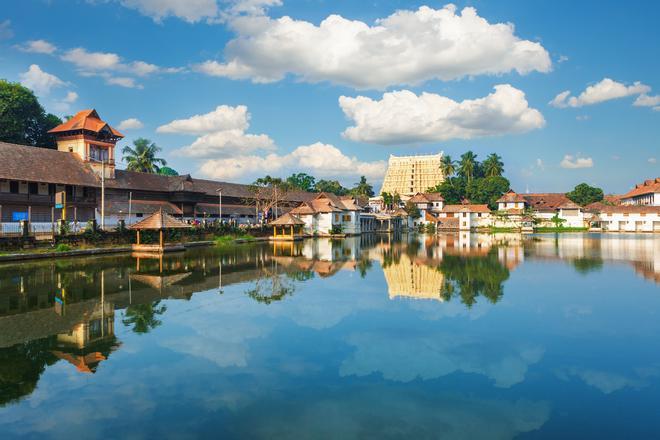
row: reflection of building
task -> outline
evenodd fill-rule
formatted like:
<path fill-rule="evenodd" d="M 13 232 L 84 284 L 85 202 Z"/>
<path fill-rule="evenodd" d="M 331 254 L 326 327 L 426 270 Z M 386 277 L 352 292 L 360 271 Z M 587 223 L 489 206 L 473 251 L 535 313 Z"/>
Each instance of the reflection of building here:
<path fill-rule="evenodd" d="M 389 298 L 393 299 L 397 297 L 407 297 L 417 299 L 430 299 L 442 301 L 441 291 L 443 287 L 444 276 L 436 267 L 427 265 L 425 261 L 416 261 L 404 254 L 397 261 L 387 265 L 383 265 L 383 271 L 388 287 Z"/>
<path fill-rule="evenodd" d="M 417 193 L 425 193 L 429 188 L 434 187 L 444 181 L 444 177 L 441 170 L 441 161 L 443 153 L 435 155 L 403 156 L 390 156 L 387 170 L 380 193 L 398 194 L 402 196 L 411 196 Z"/>

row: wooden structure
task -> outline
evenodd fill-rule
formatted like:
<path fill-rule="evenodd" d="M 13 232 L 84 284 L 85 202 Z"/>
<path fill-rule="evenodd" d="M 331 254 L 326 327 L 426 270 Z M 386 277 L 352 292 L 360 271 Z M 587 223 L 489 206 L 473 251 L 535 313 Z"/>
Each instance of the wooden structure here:
<path fill-rule="evenodd" d="M 298 217 L 290 213 L 286 213 L 269 224 L 269 225 L 273 227 L 273 234 L 270 238 L 273 240 L 277 240 L 292 241 L 302 239 L 303 237 L 302 229 L 305 224 L 305 222 Z"/>
<path fill-rule="evenodd" d="M 191 228 L 191 226 L 181 221 L 162 211 L 162 209 L 128 228 L 132 230 L 136 230 L 137 236 L 136 244 L 132 245 L 133 251 L 144 252 L 161 253 L 166 252 L 183 250 L 184 248 L 181 244 L 165 246 L 164 237 L 164 231 L 171 229 L 184 229 Z M 147 244 L 142 244 L 140 234 L 142 230 L 159 230 L 159 241 L 157 245 Z"/>

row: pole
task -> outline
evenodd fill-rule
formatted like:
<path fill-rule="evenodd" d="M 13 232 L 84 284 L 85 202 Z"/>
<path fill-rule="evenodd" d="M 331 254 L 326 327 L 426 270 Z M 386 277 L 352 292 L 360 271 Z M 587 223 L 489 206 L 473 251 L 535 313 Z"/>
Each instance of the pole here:
<path fill-rule="evenodd" d="M 103 159 L 101 162 L 102 166 L 101 187 L 101 230 L 105 230 L 105 162 Z"/>
<path fill-rule="evenodd" d="M 128 216 L 128 220 L 129 226 L 131 223 L 132 205 L 132 192 L 133 191 L 129 192 L 129 205 Z"/>
<path fill-rule="evenodd" d="M 219 222 L 222 223 L 222 190 L 220 189 L 218 189 L 219 199 Z"/>

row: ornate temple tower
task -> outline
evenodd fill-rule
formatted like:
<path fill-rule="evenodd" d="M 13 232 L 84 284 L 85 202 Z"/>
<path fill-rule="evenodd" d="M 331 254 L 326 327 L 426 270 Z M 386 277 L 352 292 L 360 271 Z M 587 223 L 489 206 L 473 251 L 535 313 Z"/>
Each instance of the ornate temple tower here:
<path fill-rule="evenodd" d="M 115 168 L 114 151 L 117 142 L 125 136 L 102 120 L 94 109 L 81 111 L 67 121 L 48 132 L 55 135 L 58 149 L 75 154 L 84 162 L 89 164 L 96 174 L 100 176 L 104 170 L 106 180 L 115 177 Z"/>
<path fill-rule="evenodd" d="M 435 155 L 399 156 L 390 155 L 387 172 L 383 182 L 381 193 L 386 192 L 392 194 L 397 193 L 402 196 L 411 196 L 417 193 L 423 193 L 427 192 L 429 188 L 436 186 L 444 181 L 444 177 L 440 167 L 443 154 L 442 152 Z"/>

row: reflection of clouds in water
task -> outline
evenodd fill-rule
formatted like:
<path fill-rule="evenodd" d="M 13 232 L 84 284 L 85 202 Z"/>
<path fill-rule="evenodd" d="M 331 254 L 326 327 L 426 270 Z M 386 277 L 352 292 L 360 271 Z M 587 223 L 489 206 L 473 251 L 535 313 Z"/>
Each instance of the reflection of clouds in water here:
<path fill-rule="evenodd" d="M 564 316 L 567 318 L 579 318 L 584 316 L 593 315 L 593 308 L 587 305 L 573 304 L 569 304 L 564 307 Z"/>
<path fill-rule="evenodd" d="M 442 396 L 396 390 L 389 388 L 374 387 L 369 389 L 354 391 L 345 395 L 335 395 L 314 401 L 282 402 L 269 402 L 258 405 L 245 414 L 240 415 L 242 428 L 239 436 L 254 438 L 339 438 L 343 439 L 364 438 L 414 438 L 475 439 L 486 438 L 500 440 L 511 439 L 522 433 L 533 431 L 540 428 L 549 419 L 550 407 L 546 402 L 519 401 L 515 402 L 468 398 L 461 396 Z"/>
<path fill-rule="evenodd" d="M 407 382 L 418 378 L 433 379 L 459 371 L 484 375 L 492 379 L 497 387 L 509 387 L 523 381 L 529 365 L 536 363 L 540 360 L 544 352 L 542 348 L 534 346 L 512 347 L 497 341 L 476 340 L 466 336 L 437 332 L 411 334 L 404 330 L 400 332 L 390 331 L 386 333 L 357 333 L 350 336 L 347 342 L 356 347 L 355 353 L 341 364 L 340 371 L 341 376 L 365 376 L 379 371 L 385 379 Z"/>
<path fill-rule="evenodd" d="M 579 378 L 586 384 L 597 389 L 606 395 L 627 388 L 639 389 L 650 385 L 646 379 L 660 376 L 660 366 L 653 366 L 651 367 L 637 368 L 632 373 L 624 375 L 620 373 L 577 367 L 570 367 L 561 369 L 557 371 L 557 376 L 563 380 L 569 380 L 571 376 Z"/>

